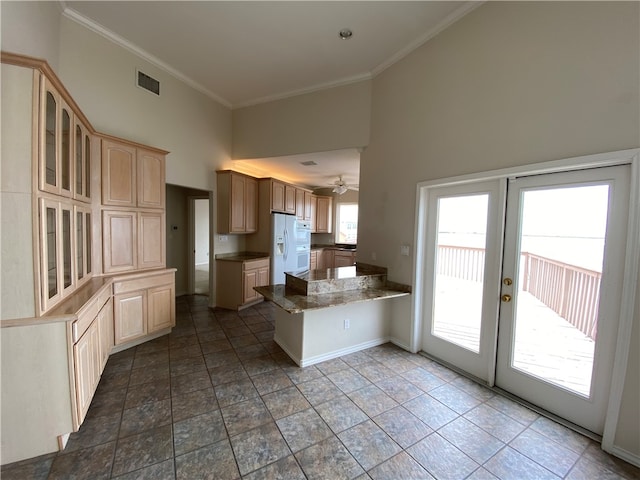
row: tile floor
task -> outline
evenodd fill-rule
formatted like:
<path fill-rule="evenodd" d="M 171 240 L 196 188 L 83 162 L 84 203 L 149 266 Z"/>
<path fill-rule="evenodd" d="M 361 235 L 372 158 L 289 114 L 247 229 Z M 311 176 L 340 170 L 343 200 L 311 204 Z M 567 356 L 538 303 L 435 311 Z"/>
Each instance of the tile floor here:
<path fill-rule="evenodd" d="M 468 380 L 430 360 L 387 344 L 302 369 L 295 366 L 273 341 L 273 305 L 264 303 L 239 313 L 207 309 L 207 296 L 190 296 L 177 299 L 177 326 L 169 335 L 119 353 L 110 358 L 84 424 L 78 433 L 72 435 L 64 452 L 2 467 L 2 479 L 262 479 L 491 479 L 588 479 L 639 478 L 639 470 L 602 452 L 598 444 Z"/>

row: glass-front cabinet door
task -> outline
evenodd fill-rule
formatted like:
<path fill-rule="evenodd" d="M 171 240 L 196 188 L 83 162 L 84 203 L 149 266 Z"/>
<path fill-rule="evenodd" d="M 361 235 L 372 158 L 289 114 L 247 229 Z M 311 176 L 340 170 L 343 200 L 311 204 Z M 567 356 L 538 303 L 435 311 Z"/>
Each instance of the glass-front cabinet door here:
<path fill-rule="evenodd" d="M 60 272 L 59 268 L 60 248 L 60 206 L 59 202 L 49 200 L 41 197 L 39 205 L 40 249 L 40 256 L 41 310 L 46 310 L 56 303 L 61 297 Z"/>
<path fill-rule="evenodd" d="M 89 279 L 92 269 L 92 261 L 91 257 L 92 253 L 91 243 L 92 239 L 91 230 L 91 212 L 90 208 L 81 206 L 75 206 L 75 263 L 75 272 L 76 286 L 78 287 Z"/>
<path fill-rule="evenodd" d="M 74 157 L 75 171 L 74 194 L 75 199 L 85 202 L 90 202 L 91 192 L 91 141 L 86 127 L 76 119 L 74 130 Z"/>
<path fill-rule="evenodd" d="M 41 79 L 40 125 L 39 174 L 39 186 L 40 190 L 52 193 L 59 194 L 61 190 L 60 186 L 59 155 L 58 140 L 60 137 L 60 126 L 59 117 L 61 98 L 44 76 Z"/>

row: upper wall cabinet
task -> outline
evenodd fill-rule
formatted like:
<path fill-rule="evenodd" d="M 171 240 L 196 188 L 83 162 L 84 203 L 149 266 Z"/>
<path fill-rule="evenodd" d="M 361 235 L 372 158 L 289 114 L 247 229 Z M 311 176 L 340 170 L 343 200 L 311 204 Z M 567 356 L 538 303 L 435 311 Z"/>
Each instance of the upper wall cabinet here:
<path fill-rule="evenodd" d="M 76 119 L 73 132 L 74 156 L 75 169 L 74 174 L 75 178 L 74 185 L 74 198 L 81 201 L 90 202 L 91 198 L 91 160 L 92 142 L 87 127 Z"/>
<path fill-rule="evenodd" d="M 113 206 L 151 208 L 165 208 L 165 156 L 151 151 L 136 148 L 127 144 L 110 140 L 102 139 L 102 204 Z"/>
<path fill-rule="evenodd" d="M 314 233 L 332 233 L 332 197 L 322 196 L 316 196 L 317 203 L 316 204 L 316 228 Z"/>
<path fill-rule="evenodd" d="M 90 139 L 87 128 L 83 126 L 70 107 L 46 77 L 42 76 L 40 84 L 40 99 L 38 157 L 39 161 L 38 186 L 41 191 L 72 198 L 86 202 L 90 202 L 90 189 L 86 186 L 90 184 Z"/>
<path fill-rule="evenodd" d="M 137 206 L 147 208 L 165 208 L 165 157 L 151 151 L 138 149 L 136 158 L 137 164 Z"/>
<path fill-rule="evenodd" d="M 255 233 L 257 229 L 257 212 L 258 186 L 256 178 L 228 170 L 217 172 L 217 185 L 218 189 L 217 202 L 217 233 Z"/>

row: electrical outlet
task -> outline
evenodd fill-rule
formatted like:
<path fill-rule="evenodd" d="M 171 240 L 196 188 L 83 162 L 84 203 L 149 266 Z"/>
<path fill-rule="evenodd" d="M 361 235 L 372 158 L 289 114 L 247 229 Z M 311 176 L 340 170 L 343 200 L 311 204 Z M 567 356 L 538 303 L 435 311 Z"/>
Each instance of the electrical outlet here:
<path fill-rule="evenodd" d="M 345 330 L 350 328 L 350 319 L 345 319 L 344 322 L 344 328 Z"/>
<path fill-rule="evenodd" d="M 374 262 L 375 261 L 377 260 L 377 256 L 376 252 L 372 252 L 371 254 L 371 258 Z"/>
<path fill-rule="evenodd" d="M 410 248 L 409 245 L 401 245 L 401 255 L 404 256 L 409 256 L 410 252 Z"/>
<path fill-rule="evenodd" d="M 218 238 L 219 242 L 227 242 L 228 240 L 228 236 L 226 235 L 219 235 Z"/>

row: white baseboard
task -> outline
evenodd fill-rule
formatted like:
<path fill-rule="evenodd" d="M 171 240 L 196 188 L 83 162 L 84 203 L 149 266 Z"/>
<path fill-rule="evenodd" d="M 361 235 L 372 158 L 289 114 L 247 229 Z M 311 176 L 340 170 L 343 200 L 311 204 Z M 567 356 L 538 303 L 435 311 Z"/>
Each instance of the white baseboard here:
<path fill-rule="evenodd" d="M 274 336 L 274 340 L 289 356 L 295 363 L 301 367 L 305 367 L 309 366 L 343 356 L 383 344 L 389 342 L 389 338 L 385 337 L 376 339 L 356 345 L 336 350 L 304 359 L 300 359 L 291 354 L 285 346 L 280 342 L 278 338 Z"/>
<path fill-rule="evenodd" d="M 610 449 L 604 450 L 608 453 L 617 457 L 637 467 L 640 467 L 640 456 L 634 454 L 614 445 Z"/>
<path fill-rule="evenodd" d="M 409 345 L 407 345 L 401 341 L 394 337 L 389 337 L 389 341 L 395 345 L 411 353 L 418 353 L 413 351 L 412 350 Z"/>
<path fill-rule="evenodd" d="M 293 354 L 279 338 L 276 333 L 275 335 L 274 333 L 274 342 L 280 346 L 285 352 L 298 366 L 302 366 L 299 358 Z"/>

